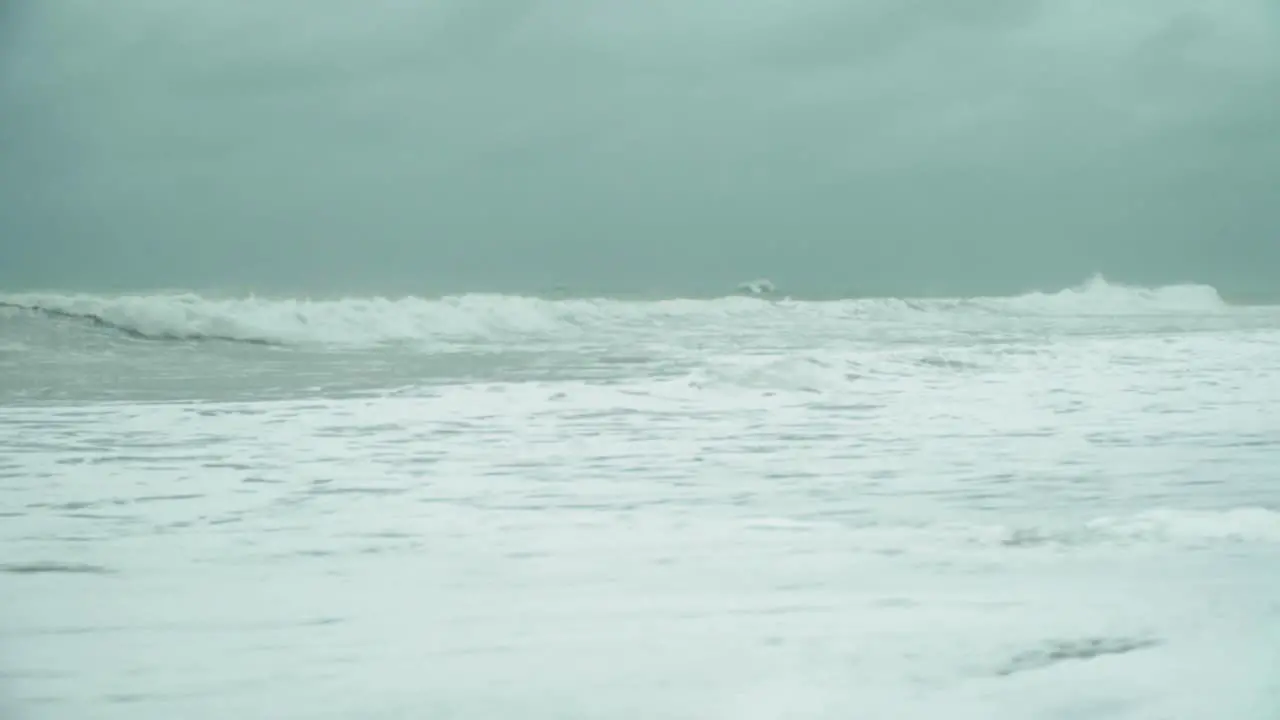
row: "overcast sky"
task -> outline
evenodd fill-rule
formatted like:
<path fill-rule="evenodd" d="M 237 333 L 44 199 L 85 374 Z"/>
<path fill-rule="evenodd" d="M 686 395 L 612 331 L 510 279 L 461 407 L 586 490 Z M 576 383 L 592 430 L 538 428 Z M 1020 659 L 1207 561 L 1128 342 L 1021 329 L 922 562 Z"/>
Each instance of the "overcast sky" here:
<path fill-rule="evenodd" d="M 178 286 L 400 292 L 549 289 L 709 291 L 762 275 L 795 290 L 907 293 L 1001 292 L 1074 283 L 1095 271 L 1138 282 L 1197 280 L 1228 289 L 1264 290 L 1280 276 L 1280 5 L 1270 0 L 967 0 L 432 0 L 265 0 L 248 4 L 193 0 L 64 0 L 36 3 L 0 2 L 0 284 L 34 286 L 141 288 Z"/>

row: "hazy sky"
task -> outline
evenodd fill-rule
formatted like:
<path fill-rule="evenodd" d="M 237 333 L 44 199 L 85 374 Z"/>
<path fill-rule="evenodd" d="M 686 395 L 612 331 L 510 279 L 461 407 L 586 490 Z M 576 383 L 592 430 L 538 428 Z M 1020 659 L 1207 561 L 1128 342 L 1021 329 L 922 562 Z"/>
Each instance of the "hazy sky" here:
<path fill-rule="evenodd" d="M 1137 282 L 1203 281 L 1228 291 L 1273 289 L 1280 277 L 1280 4 L 1270 0 L 647 0 L 643 3 L 588 0 L 264 0 L 247 4 L 196 0 L 0 0 L 0 285 L 134 288 L 178 286 L 400 292 L 539 289 L 713 291 L 762 275 L 788 290 L 912 293 L 1002 292 L 1073 284 L 1095 271 Z"/>

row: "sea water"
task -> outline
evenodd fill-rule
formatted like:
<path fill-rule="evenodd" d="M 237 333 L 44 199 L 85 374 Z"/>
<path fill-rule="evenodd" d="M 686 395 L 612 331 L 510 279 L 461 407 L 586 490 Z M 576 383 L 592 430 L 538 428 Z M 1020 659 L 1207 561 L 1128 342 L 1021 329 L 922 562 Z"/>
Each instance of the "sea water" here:
<path fill-rule="evenodd" d="M 1280 307 L 1227 305 L 1209 286 L 1134 288 L 1097 280 L 1065 291 L 1003 298 L 798 300 L 771 296 L 676 299 L 543 298 L 493 295 L 315 300 L 173 293 L 128 295 L 6 294 L 0 314 L 0 716 L 17 719 L 142 718 L 591 718 L 769 720 L 785 718 L 1260 719 L 1280 716 Z"/>

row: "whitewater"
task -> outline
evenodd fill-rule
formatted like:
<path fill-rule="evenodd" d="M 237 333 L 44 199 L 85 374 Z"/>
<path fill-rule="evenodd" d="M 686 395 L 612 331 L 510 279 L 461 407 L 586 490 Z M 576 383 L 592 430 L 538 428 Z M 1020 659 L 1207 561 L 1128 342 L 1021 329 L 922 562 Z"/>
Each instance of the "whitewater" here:
<path fill-rule="evenodd" d="M 1204 285 L 1134 288 L 1096 277 L 1076 287 L 1009 297 L 798 299 L 759 280 L 760 292 L 699 299 L 499 296 L 299 298 L 181 292 L 114 295 L 55 292 L 0 293 L 0 718 L 593 718 L 769 720 L 784 718 L 1259 719 L 1280 718 L 1280 306 L 1230 304 Z"/>

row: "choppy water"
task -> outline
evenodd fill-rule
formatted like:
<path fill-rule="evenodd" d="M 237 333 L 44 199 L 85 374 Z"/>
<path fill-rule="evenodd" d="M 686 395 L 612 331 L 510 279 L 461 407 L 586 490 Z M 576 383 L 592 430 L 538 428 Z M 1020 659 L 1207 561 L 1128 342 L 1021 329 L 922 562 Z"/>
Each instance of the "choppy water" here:
<path fill-rule="evenodd" d="M 637 301 L 469 296 L 439 299 L 302 301 L 169 296 L 6 295 L 0 315 L 0 713 L 13 718 L 1133 718 L 1277 718 L 1280 708 L 1280 307 L 1229 307 L 1209 287 L 1131 289 L 1095 282 L 1061 293 L 1000 299 L 795 301 L 748 298 Z"/>

